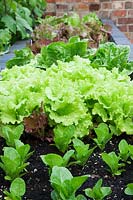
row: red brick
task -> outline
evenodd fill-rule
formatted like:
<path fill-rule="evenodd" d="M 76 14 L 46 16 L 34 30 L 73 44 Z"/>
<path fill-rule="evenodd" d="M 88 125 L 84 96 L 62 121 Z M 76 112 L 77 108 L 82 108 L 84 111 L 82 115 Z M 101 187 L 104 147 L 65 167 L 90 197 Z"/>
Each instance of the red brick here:
<path fill-rule="evenodd" d="M 127 25 L 120 25 L 122 26 L 116 26 L 123 32 L 127 32 Z"/>
<path fill-rule="evenodd" d="M 133 24 L 133 18 L 119 18 L 118 20 L 118 24 Z"/>
<path fill-rule="evenodd" d="M 78 8 L 80 10 L 84 10 L 89 11 L 89 7 L 88 4 L 82 3 L 80 3 L 76 5 L 77 10 L 78 12 Z"/>
<path fill-rule="evenodd" d="M 102 9 L 112 9 L 112 3 L 110 2 L 106 3 L 108 2 L 105 2 L 100 5 L 102 5 Z"/>
<path fill-rule="evenodd" d="M 96 3 L 93 4 L 93 3 L 89 5 L 89 10 L 92 11 L 98 11 L 100 8 L 100 4 Z"/>
<path fill-rule="evenodd" d="M 114 10 L 116 11 L 112 11 L 112 16 L 121 17 L 125 17 L 127 12 L 125 11 L 127 10 Z"/>
<path fill-rule="evenodd" d="M 129 32 L 133 32 L 133 25 L 129 25 L 128 28 L 129 28 Z"/>
<path fill-rule="evenodd" d="M 56 0 L 47 0 L 47 3 L 55 3 Z"/>

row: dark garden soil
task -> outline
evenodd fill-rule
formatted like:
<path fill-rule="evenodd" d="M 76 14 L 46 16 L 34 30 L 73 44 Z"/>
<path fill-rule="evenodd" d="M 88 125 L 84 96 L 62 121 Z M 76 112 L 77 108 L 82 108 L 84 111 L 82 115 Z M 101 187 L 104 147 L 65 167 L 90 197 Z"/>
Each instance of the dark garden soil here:
<path fill-rule="evenodd" d="M 133 182 L 133 164 L 126 164 L 125 170 L 127 171 L 122 172 L 121 176 L 112 176 L 110 172 L 107 171 L 107 166 L 101 159 L 100 155 L 101 151 L 97 148 L 87 163 L 84 167 L 76 166 L 72 166 L 68 169 L 72 172 L 73 176 L 76 176 L 86 174 L 90 174 L 90 177 L 86 183 L 79 189 L 78 193 L 84 193 L 83 189 L 94 186 L 94 185 L 100 177 L 103 179 L 103 185 L 112 187 L 112 194 L 105 199 L 108 200 L 131 200 L 132 197 L 124 194 L 125 187 L 128 183 Z M 26 193 L 23 198 L 23 200 L 51 200 L 50 194 L 52 190 L 49 180 L 48 170 L 46 166 L 41 162 L 40 155 L 41 155 L 53 152 L 54 153 L 59 153 L 55 146 L 51 145 L 47 142 L 43 142 L 34 138 L 34 137 L 27 135 L 22 138 L 22 142 L 31 144 L 31 149 L 35 151 L 29 160 L 30 164 L 27 168 L 27 174 L 23 176 L 26 183 Z M 131 136 L 123 135 L 119 137 L 114 137 L 106 146 L 105 151 L 109 152 L 113 151 L 118 152 L 118 145 L 119 141 L 123 138 L 127 140 L 127 142 L 131 144 L 133 140 Z M 3 191 L 5 188 L 9 189 L 9 182 L 4 180 L 4 173 L 0 168 L 0 199 L 2 200 L 4 199 L 3 195 Z M 0 154 L 2 154 L 2 149 L 5 145 L 4 140 L 0 137 Z M 90 142 L 91 139 L 87 138 L 86 139 L 87 142 Z"/>

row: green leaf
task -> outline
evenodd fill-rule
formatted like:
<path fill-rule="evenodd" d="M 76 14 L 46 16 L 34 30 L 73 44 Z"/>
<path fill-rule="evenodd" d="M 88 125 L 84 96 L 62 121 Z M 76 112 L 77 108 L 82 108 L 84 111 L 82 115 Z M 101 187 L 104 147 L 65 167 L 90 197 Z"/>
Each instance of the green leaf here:
<path fill-rule="evenodd" d="M 63 164 L 63 159 L 60 155 L 51 153 L 50 154 L 44 155 L 41 156 L 41 158 L 45 165 L 48 165 L 52 170 L 52 167 L 57 166 L 62 166 Z"/>
<path fill-rule="evenodd" d="M 123 160 L 124 159 L 125 162 L 128 158 L 129 156 L 129 148 L 128 144 L 126 140 L 122 139 L 119 144 L 118 147 L 119 145 L 120 156 Z"/>
<path fill-rule="evenodd" d="M 22 35 L 22 39 L 26 38 L 28 35 L 26 31 L 26 29 L 30 31 L 32 31 L 32 28 L 31 27 L 26 20 L 21 17 L 20 15 L 16 14 L 16 20 L 17 26 L 17 30 L 20 31 L 21 35 Z"/>
<path fill-rule="evenodd" d="M 133 195 L 133 183 L 129 183 L 128 185 L 127 183 L 127 186 L 125 190 L 124 189 L 125 194 L 129 195 Z"/>
<path fill-rule="evenodd" d="M 13 17 L 9 15 L 6 15 L 2 17 L 1 21 L 5 23 L 5 25 L 9 30 L 15 34 L 16 34 L 16 22 Z"/>
<path fill-rule="evenodd" d="M 75 129 L 73 125 L 71 126 L 65 126 L 67 127 L 63 126 L 57 126 L 54 130 L 54 140 L 57 147 L 58 148 L 63 152 L 65 152 L 66 149 L 67 151 L 68 146 L 71 141 L 72 138 L 74 134 L 74 129 Z"/>
<path fill-rule="evenodd" d="M 95 185 L 92 189 L 90 188 L 85 189 L 85 194 L 89 197 L 96 200 L 100 200 L 104 199 L 104 197 L 110 194 L 112 193 L 110 192 L 112 192 L 110 187 L 102 187 L 102 179 L 99 179 Z"/>
<path fill-rule="evenodd" d="M 26 190 L 26 186 L 24 180 L 21 178 L 16 178 L 11 184 L 10 188 L 10 192 L 14 194 L 15 194 L 15 196 L 19 197 L 24 195 Z"/>
<path fill-rule="evenodd" d="M 103 123 L 100 123 L 97 128 L 94 128 L 95 132 L 97 136 L 96 140 L 95 138 L 94 140 L 101 149 L 105 149 L 104 148 L 107 142 L 111 139 L 112 135 L 113 134 L 109 133 L 109 129 L 107 124 Z"/>

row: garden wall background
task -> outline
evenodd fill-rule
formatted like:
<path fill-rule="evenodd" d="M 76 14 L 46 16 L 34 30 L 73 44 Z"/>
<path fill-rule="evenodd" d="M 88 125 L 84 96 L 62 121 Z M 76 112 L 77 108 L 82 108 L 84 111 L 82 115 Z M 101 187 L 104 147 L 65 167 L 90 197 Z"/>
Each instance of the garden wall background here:
<path fill-rule="evenodd" d="M 47 7 L 46 14 L 55 15 L 61 15 L 65 13 L 65 12 L 69 13 L 73 11 L 75 11 L 79 13 L 82 16 L 88 13 L 88 11 L 92 11 L 97 13 L 101 19 L 102 18 L 112 19 L 120 30 L 124 32 L 126 35 L 131 41 L 133 44 L 133 0 L 47 0 Z"/>

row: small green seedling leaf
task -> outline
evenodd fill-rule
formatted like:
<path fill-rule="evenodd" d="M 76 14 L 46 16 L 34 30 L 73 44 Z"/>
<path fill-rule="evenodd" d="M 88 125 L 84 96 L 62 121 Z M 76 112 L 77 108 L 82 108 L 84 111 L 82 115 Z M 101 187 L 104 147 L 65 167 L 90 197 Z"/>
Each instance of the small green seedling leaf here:
<path fill-rule="evenodd" d="M 118 147 L 119 145 L 119 153 L 120 151 L 119 155 L 122 160 L 126 162 L 129 156 L 129 146 L 127 142 L 125 141 L 127 140 L 122 139 L 119 144 Z"/>
<path fill-rule="evenodd" d="M 11 147 L 15 147 L 15 139 L 18 139 L 19 140 L 21 136 L 22 135 L 24 130 L 24 126 L 21 124 L 19 125 L 14 127 L 9 125 L 6 125 L 2 126 L 1 134 L 0 135 L 6 140 L 6 144 Z"/>
<path fill-rule="evenodd" d="M 41 158 L 45 165 L 48 165 L 50 168 L 51 171 L 53 167 L 56 166 L 62 166 L 66 167 L 67 166 L 70 159 L 74 153 L 74 150 L 69 150 L 69 152 L 68 150 L 62 158 L 60 155 L 52 153 L 45 155 L 41 155 Z"/>
<path fill-rule="evenodd" d="M 19 200 L 23 199 L 21 198 L 25 193 L 26 189 L 26 185 L 23 179 L 21 178 L 16 178 L 16 180 L 15 178 L 11 184 L 10 188 L 10 192 L 9 192 L 5 190 L 4 193 L 5 194 L 6 194 L 5 200 Z"/>
<path fill-rule="evenodd" d="M 100 123 L 97 128 L 94 128 L 95 132 L 97 136 L 98 137 L 94 139 L 94 140 L 98 146 L 99 148 L 103 150 L 104 149 L 106 144 L 112 137 L 112 135 L 109 131 L 108 125 L 104 123 Z"/>
<path fill-rule="evenodd" d="M 127 186 L 124 191 L 125 193 L 125 194 L 129 195 L 133 195 L 133 183 L 129 183 L 128 185 L 127 183 Z"/>
<path fill-rule="evenodd" d="M 102 156 L 103 161 L 109 166 L 113 175 L 120 175 L 123 170 L 124 172 L 124 169 L 118 169 L 122 167 L 122 166 L 126 166 L 125 165 L 124 163 L 119 164 L 120 159 L 121 158 L 117 156 L 115 152 L 109 152 L 111 153 L 106 154 L 108 153 L 103 153 L 101 154 Z"/>
<path fill-rule="evenodd" d="M 19 154 L 21 158 L 22 162 L 26 162 L 33 153 L 33 150 L 32 152 L 28 152 L 30 151 L 30 145 L 29 144 L 25 144 L 23 143 L 19 140 L 15 140 L 15 145 L 16 149 Z"/>
<path fill-rule="evenodd" d="M 89 144 L 83 144 L 85 143 L 78 139 L 73 139 L 73 144 L 75 151 L 74 159 L 78 161 L 76 163 L 80 165 L 84 165 L 87 161 L 88 159 L 91 155 L 96 147 L 94 147 L 90 149 L 89 148 Z"/>
<path fill-rule="evenodd" d="M 99 179 L 95 185 L 92 189 L 90 188 L 85 189 L 85 192 L 86 196 L 87 196 L 95 200 L 100 200 L 105 199 L 103 198 L 111 194 L 111 192 L 112 192 L 110 187 L 102 187 L 102 179 Z"/>
<path fill-rule="evenodd" d="M 54 129 L 54 139 L 56 147 L 61 151 L 64 152 L 68 149 L 68 146 L 71 142 L 71 140 L 74 134 L 75 128 L 72 124 L 71 126 L 66 127 L 62 126 L 58 126 L 58 127 Z"/>
<path fill-rule="evenodd" d="M 75 194 L 78 188 L 87 180 L 88 176 L 88 175 L 81 176 L 75 177 L 73 177 L 69 170 L 67 168 L 63 167 L 54 166 L 52 169 L 52 171 L 50 179 L 51 184 L 54 190 L 52 191 L 51 196 L 52 200 L 60 200 L 58 199 L 67 200 L 84 200 L 85 198 L 84 199 L 80 197 L 84 197 L 82 195 L 78 197 L 75 196 Z"/>
<path fill-rule="evenodd" d="M 22 173 L 25 169 L 25 167 L 30 163 L 25 163 L 25 159 L 27 156 L 25 153 L 24 157 L 22 153 L 21 155 L 19 151 L 16 150 L 19 150 L 12 147 L 5 147 L 3 148 L 4 152 L 4 155 L 2 156 L 1 157 L 0 167 L 3 169 L 6 175 L 5 178 L 7 180 L 13 180 L 18 177 L 19 177 L 24 174 Z M 25 146 L 24 144 L 23 146 Z"/>

